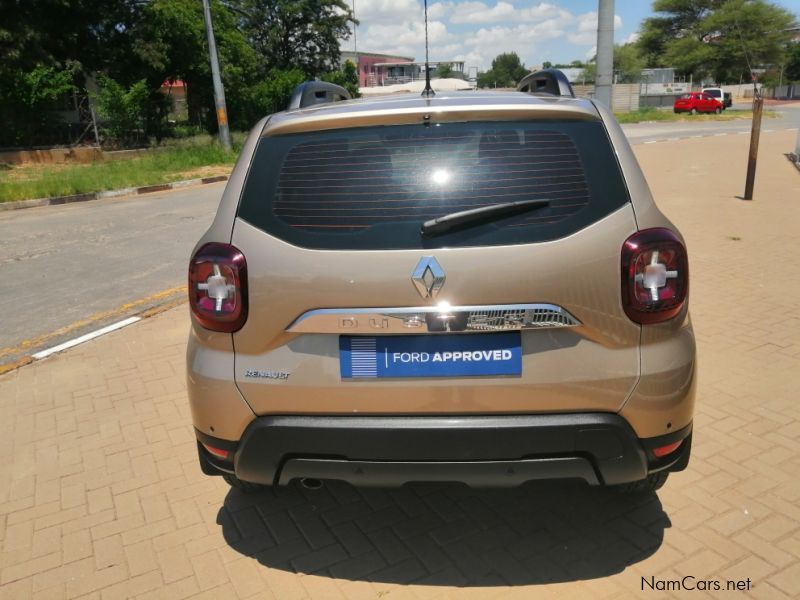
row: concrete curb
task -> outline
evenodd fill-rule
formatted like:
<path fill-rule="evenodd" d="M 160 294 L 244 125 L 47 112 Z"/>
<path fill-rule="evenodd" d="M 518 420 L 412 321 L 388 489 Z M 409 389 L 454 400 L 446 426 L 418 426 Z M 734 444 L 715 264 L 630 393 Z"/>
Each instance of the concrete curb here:
<path fill-rule="evenodd" d="M 7 202 L 0 202 L 0 212 L 14 210 L 46 206 L 58 205 L 117 197 L 136 194 L 145 194 L 197 185 L 209 184 L 228 180 L 228 175 L 217 176 L 178 181 L 170 183 L 127 188 L 98 192 L 56 197 Z"/>

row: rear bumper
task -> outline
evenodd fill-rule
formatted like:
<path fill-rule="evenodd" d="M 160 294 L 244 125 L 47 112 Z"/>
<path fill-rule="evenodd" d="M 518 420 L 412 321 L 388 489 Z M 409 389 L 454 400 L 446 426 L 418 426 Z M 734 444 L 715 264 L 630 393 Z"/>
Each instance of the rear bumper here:
<path fill-rule="evenodd" d="M 272 485 L 285 485 L 295 478 L 340 479 L 360 486 L 391 486 L 413 481 L 458 481 L 477 486 L 515 486 L 529 480 L 571 478 L 582 479 L 592 485 L 611 485 L 641 480 L 652 472 L 665 469 L 678 470 L 685 468 L 690 445 L 686 442 L 666 458 L 656 459 L 651 449 L 687 438 L 691 433 L 691 426 L 659 438 L 639 439 L 625 419 L 616 414 L 592 413 L 588 414 L 423 417 L 419 416 L 265 416 L 252 421 L 238 444 L 214 439 L 196 430 L 198 441 L 228 451 L 232 459 L 225 462 L 210 455 L 198 444 L 204 473 L 231 472 L 244 481 Z"/>

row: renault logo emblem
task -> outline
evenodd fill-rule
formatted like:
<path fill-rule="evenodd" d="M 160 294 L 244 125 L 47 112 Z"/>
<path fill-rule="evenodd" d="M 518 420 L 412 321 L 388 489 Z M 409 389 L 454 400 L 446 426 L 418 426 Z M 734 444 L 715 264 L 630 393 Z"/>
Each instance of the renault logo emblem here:
<path fill-rule="evenodd" d="M 412 275 L 412 280 L 419 294 L 424 298 L 435 299 L 445 283 L 445 274 L 442 268 L 436 259 L 432 256 L 424 256 L 419 261 Z"/>

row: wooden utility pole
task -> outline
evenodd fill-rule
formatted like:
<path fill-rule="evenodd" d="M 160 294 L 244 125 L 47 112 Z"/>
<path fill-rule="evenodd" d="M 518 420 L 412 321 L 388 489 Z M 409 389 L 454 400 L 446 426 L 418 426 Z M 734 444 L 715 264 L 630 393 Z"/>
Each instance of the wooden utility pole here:
<path fill-rule="evenodd" d="M 758 148 L 761 129 L 763 102 L 763 97 L 758 89 L 754 85 L 754 94 L 752 124 L 745 189 L 743 200 L 752 200 L 758 152 Z"/>

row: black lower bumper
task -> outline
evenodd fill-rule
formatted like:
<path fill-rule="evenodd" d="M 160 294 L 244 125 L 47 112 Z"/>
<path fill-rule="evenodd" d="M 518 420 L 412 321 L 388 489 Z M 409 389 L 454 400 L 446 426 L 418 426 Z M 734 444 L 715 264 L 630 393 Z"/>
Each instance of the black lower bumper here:
<path fill-rule="evenodd" d="M 640 440 L 624 418 L 616 414 L 592 413 L 588 414 L 469 416 L 267 416 L 258 418 L 249 425 L 239 444 L 218 441 L 197 431 L 199 441 L 228 449 L 233 457 L 231 462 L 219 461 L 201 450 L 204 472 L 218 470 L 232 472 L 241 480 L 255 483 L 284 485 L 297 478 L 341 479 L 357 485 L 391 486 L 413 481 L 461 481 L 473 485 L 508 486 L 535 479 L 579 478 L 593 485 L 609 485 L 638 481 L 656 470 L 685 468 L 690 445 L 686 443 L 666 458 L 656 459 L 651 449 L 687 438 L 691 433 L 691 426 L 667 435 Z"/>

